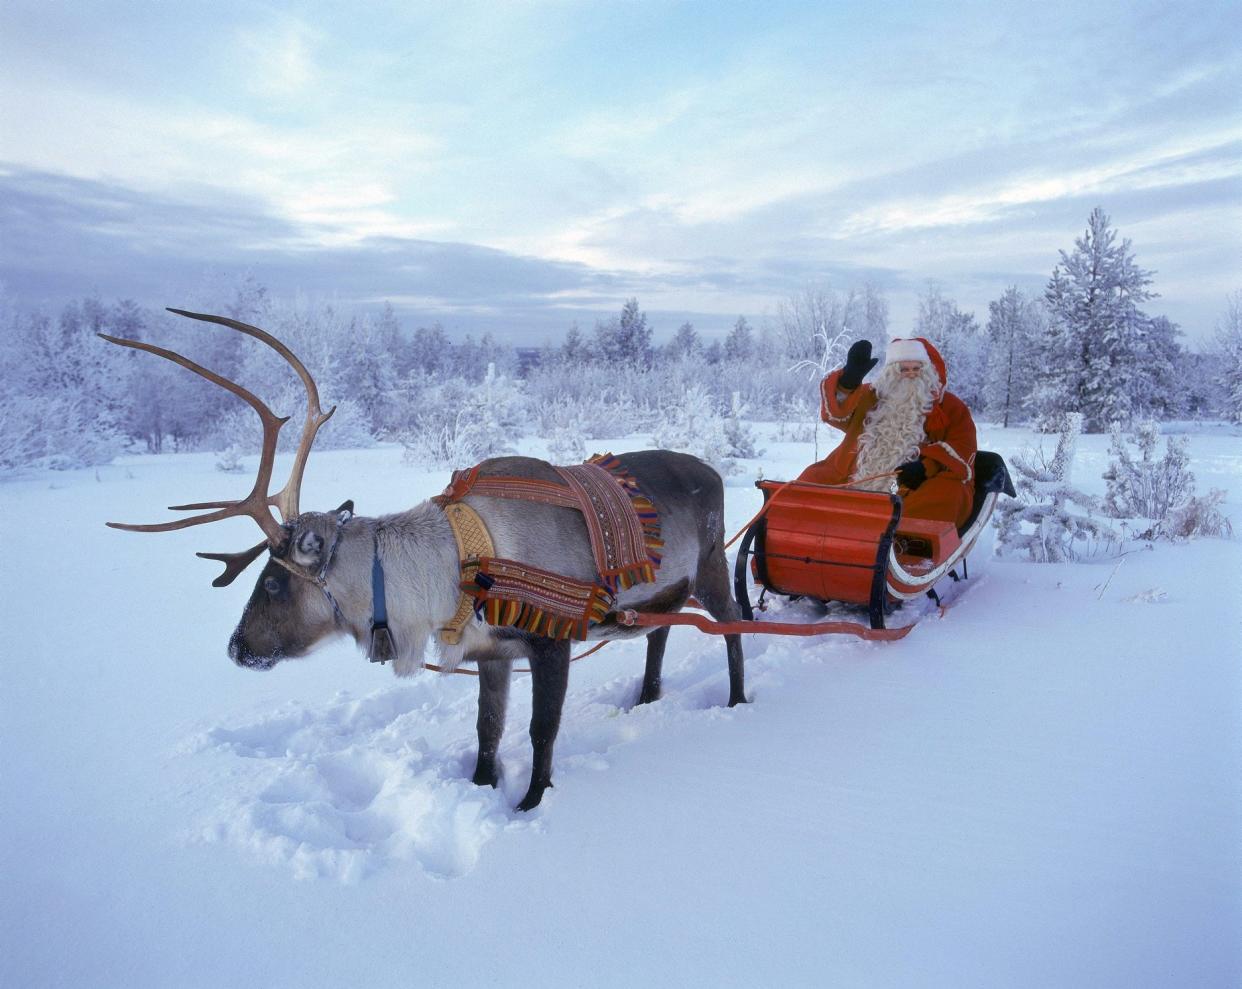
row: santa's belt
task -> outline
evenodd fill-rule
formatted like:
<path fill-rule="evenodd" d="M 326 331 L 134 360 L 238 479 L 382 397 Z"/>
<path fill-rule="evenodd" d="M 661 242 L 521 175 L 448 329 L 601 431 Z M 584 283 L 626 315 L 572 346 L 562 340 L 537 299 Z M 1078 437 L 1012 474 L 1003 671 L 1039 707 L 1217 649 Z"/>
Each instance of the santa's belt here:
<path fill-rule="evenodd" d="M 453 532 L 457 546 L 460 565 L 481 558 L 495 556 L 495 549 L 486 525 L 476 511 L 461 502 L 448 502 L 442 506 Z M 474 615 L 474 600 L 462 590 L 456 611 L 448 623 L 437 630 L 443 644 L 454 645 L 459 643 L 465 626 Z"/>

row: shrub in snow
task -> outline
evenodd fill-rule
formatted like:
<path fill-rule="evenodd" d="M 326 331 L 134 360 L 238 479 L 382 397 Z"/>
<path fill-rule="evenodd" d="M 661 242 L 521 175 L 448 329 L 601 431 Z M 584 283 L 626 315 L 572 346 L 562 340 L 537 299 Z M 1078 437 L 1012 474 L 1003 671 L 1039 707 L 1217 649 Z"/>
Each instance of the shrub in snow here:
<path fill-rule="evenodd" d="M 495 373 L 494 365 L 490 365 L 483 381 L 473 384 L 457 378 L 423 390 L 421 397 L 423 408 L 409 427 L 402 431 L 400 438 L 406 449 L 405 460 L 410 463 L 455 467 L 467 467 L 489 457 L 511 454 L 515 451 L 514 443 L 523 435 L 526 405 L 525 398 L 516 384 Z"/>
<path fill-rule="evenodd" d="M 1094 556 L 1111 546 L 1120 546 L 1123 536 L 1097 515 L 1097 500 L 1071 486 L 1072 471 L 1077 439 L 1081 431 L 1083 416 L 1079 413 L 1066 413 L 1063 420 L 1056 452 L 1050 464 L 1044 457 L 1042 450 L 1015 457 L 1013 461 L 1018 498 L 1001 500 L 996 506 L 997 532 L 996 551 L 999 556 L 1026 553 L 1034 562 L 1065 562 Z"/>
<path fill-rule="evenodd" d="M 756 438 L 753 428 L 745 422 L 744 418 L 749 410 L 747 405 L 743 403 L 739 391 L 732 392 L 730 413 L 724 419 L 724 431 L 730 457 L 753 459 L 762 456 L 764 452 L 756 447 Z"/>
<path fill-rule="evenodd" d="M 528 378 L 527 385 L 541 433 L 546 437 L 572 417 L 573 425 L 582 436 L 589 439 L 618 437 L 634 431 L 644 417 L 643 409 L 659 396 L 658 373 L 641 370 L 631 365 L 612 366 L 558 362 L 539 369 Z"/>
<path fill-rule="evenodd" d="M 1108 485 L 1104 506 L 1109 515 L 1124 520 L 1123 525 L 1135 531 L 1140 539 L 1185 539 L 1197 536 L 1226 536 L 1231 534 L 1231 525 L 1218 508 L 1226 493 L 1217 489 L 1202 498 L 1194 496 L 1194 475 L 1189 469 L 1188 437 L 1167 437 L 1164 456 L 1158 459 L 1155 454 L 1159 433 L 1157 423 L 1150 421 L 1139 424 L 1127 441 L 1118 430 L 1113 430 L 1111 452 L 1114 458 L 1103 475 Z M 1137 447 L 1137 457 L 1130 452 L 1130 443 Z"/>
<path fill-rule="evenodd" d="M 584 462 L 588 456 L 584 439 L 578 431 L 571 427 L 556 429 L 548 439 L 548 451 L 551 461 L 558 464 L 578 464 Z"/>
<path fill-rule="evenodd" d="M 16 398 L 0 397 L 0 473 L 10 473 L 25 467 L 35 465 L 46 452 L 46 445 L 42 433 L 43 421 L 35 406 L 47 401 L 33 398 L 24 402 Z"/>
<path fill-rule="evenodd" d="M 243 472 L 244 468 L 242 461 L 243 452 L 240 446 L 234 443 L 229 445 L 219 453 L 216 463 L 216 469 L 223 472 L 238 473 Z"/>
<path fill-rule="evenodd" d="M 739 468 L 731 458 L 732 446 L 726 428 L 726 418 L 717 410 L 710 395 L 698 385 L 692 385 L 683 391 L 675 394 L 660 410 L 660 419 L 655 423 L 652 442 L 656 447 L 691 453 L 710 464 L 723 475 L 734 473 Z"/>
<path fill-rule="evenodd" d="M 73 395 L 11 397 L 0 402 L 0 472 L 9 473 L 25 468 L 38 467 L 66 470 L 108 463 L 124 448 L 125 441 L 111 412 Z"/>
<path fill-rule="evenodd" d="M 542 410 L 541 420 L 545 423 L 545 435 L 548 440 L 548 454 L 552 462 L 560 464 L 575 464 L 583 462 L 587 456 L 586 443 L 577 419 L 575 403 L 564 400 L 556 400 L 549 408 Z"/>
<path fill-rule="evenodd" d="M 1157 523 L 1165 519 L 1173 507 L 1183 503 L 1193 495 L 1194 478 L 1188 467 L 1187 437 L 1167 437 L 1165 455 L 1157 460 L 1155 452 L 1159 437 L 1159 428 L 1156 422 L 1148 420 L 1137 425 L 1127 441 L 1117 426 L 1112 431 L 1110 453 L 1113 458 L 1103 476 L 1108 486 L 1103 508 L 1113 518 L 1144 519 Z M 1137 458 L 1129 449 L 1130 443 L 1137 447 Z"/>
<path fill-rule="evenodd" d="M 1206 496 L 1197 497 L 1192 495 L 1186 502 L 1173 508 L 1161 526 L 1161 535 L 1171 539 L 1188 539 L 1200 536 L 1227 538 L 1232 536 L 1232 525 L 1218 507 L 1224 500 L 1226 493 L 1223 489 L 1212 489 Z"/>
<path fill-rule="evenodd" d="M 336 403 L 336 409 L 332 416 L 321 428 L 316 438 L 316 448 L 329 449 L 350 449 L 373 446 L 375 441 L 372 431 L 372 419 L 362 404 L 349 398 Z M 290 431 L 295 436 L 300 436 L 300 428 L 304 417 L 298 416 L 282 431 Z"/>

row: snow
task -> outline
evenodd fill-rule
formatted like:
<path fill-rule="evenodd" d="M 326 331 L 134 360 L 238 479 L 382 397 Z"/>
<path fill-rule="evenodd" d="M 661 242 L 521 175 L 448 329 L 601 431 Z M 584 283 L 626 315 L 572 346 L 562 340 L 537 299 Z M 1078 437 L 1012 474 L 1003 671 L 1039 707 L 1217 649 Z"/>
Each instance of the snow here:
<path fill-rule="evenodd" d="M 1241 540 L 1202 540 L 1085 564 L 1043 565 L 992 559 L 990 533 L 970 557 L 971 580 L 952 608 L 897 643 L 746 637 L 748 705 L 728 710 L 724 643 L 685 628 L 671 632 L 662 701 L 635 708 L 644 644 L 616 643 L 574 667 L 555 763 L 555 786 L 533 814 L 514 813 L 530 771 L 525 677 L 514 683 L 499 791 L 472 786 L 475 681 L 426 673 L 401 682 L 342 643 L 264 674 L 234 668 L 223 649 L 252 585 L 246 577 L 224 591 L 207 586 L 217 571 L 192 551 L 241 549 L 256 538 L 243 520 L 159 536 L 113 532 L 102 521 L 158 521 L 164 505 L 228 494 L 250 480 L 214 470 L 214 454 L 134 457 L 97 470 L 33 474 L 0 487 L 4 653 L 1 663 L 0 982 L 10 986 L 433 985 L 616 985 L 1227 986 L 1242 983 L 1242 677 L 1239 662 Z M 448 473 L 403 465 L 400 447 L 317 452 L 309 464 L 303 503 L 330 506 L 350 496 L 364 515 L 401 509 L 442 489 Z M 1197 489 L 1228 488 L 1224 510 L 1242 532 L 1242 433 L 1236 428 L 1188 429 Z M 769 429 L 726 493 L 730 533 L 759 507 L 753 476 L 788 477 L 812 458 L 811 445 L 776 441 Z M 1108 437 L 1081 437 L 1075 483 L 1102 495 Z M 1028 431 L 983 428 L 981 445 L 1009 457 L 1034 439 Z M 616 451 L 646 445 L 637 435 L 597 447 Z"/>

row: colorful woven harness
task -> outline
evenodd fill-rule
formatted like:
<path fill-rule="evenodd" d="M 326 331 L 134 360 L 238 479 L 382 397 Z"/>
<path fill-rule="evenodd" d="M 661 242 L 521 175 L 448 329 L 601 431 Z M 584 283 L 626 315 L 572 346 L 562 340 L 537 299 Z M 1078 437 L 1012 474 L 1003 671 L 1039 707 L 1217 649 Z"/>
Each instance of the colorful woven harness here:
<path fill-rule="evenodd" d="M 473 610 L 491 625 L 509 625 L 552 638 L 586 639 L 590 627 L 603 619 L 612 609 L 617 592 L 638 583 L 654 582 L 662 554 L 659 515 L 636 481 L 612 454 L 603 454 L 576 466 L 554 468 L 561 482 L 504 476 L 479 476 L 479 467 L 455 472 L 446 491 L 437 499 L 445 508 L 457 537 L 462 569 L 461 590 L 471 599 Z M 593 582 L 575 580 L 521 562 L 495 557 L 489 540 L 485 552 L 466 551 L 460 524 L 466 520 L 462 513 L 450 511 L 467 495 L 516 499 L 575 509 L 583 514 L 599 578 Z M 440 632 L 445 642 L 458 641 L 464 621 L 461 604 L 453 622 Z"/>

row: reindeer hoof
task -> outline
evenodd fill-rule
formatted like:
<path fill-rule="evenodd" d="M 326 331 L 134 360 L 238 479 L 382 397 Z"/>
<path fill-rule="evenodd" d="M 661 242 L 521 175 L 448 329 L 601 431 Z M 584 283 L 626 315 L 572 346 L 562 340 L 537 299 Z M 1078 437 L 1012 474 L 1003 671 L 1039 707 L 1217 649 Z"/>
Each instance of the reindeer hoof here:
<path fill-rule="evenodd" d="M 471 781 L 476 785 L 497 788 L 499 781 L 499 777 L 494 766 L 486 767 L 481 766 L 477 767 Z"/>
<path fill-rule="evenodd" d="M 551 787 L 551 783 L 541 785 L 532 784 L 526 795 L 517 807 L 518 811 L 524 812 L 532 810 L 540 804 L 545 789 Z"/>
<path fill-rule="evenodd" d="M 730 696 L 727 706 L 731 708 L 740 704 L 744 704 L 749 703 L 744 695 L 740 694 L 736 696 Z"/>

